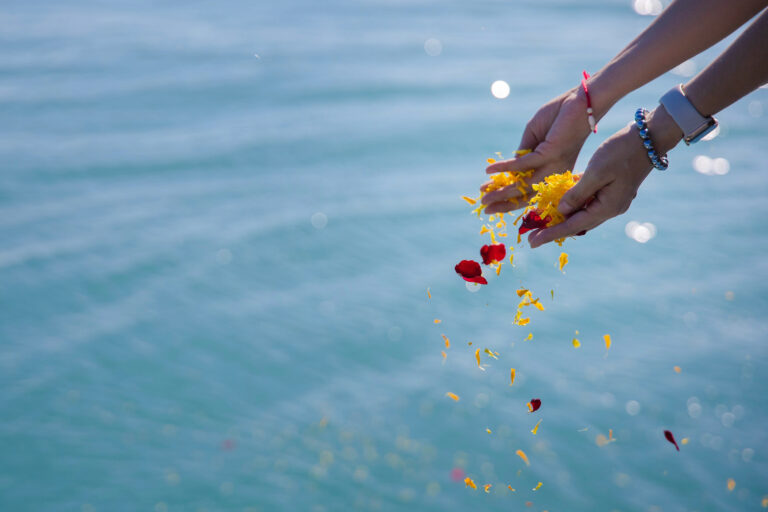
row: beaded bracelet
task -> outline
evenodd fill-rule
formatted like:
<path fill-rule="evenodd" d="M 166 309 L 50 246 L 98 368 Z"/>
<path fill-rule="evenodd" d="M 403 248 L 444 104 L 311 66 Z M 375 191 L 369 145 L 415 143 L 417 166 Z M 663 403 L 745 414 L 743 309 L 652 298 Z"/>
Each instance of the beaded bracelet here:
<path fill-rule="evenodd" d="M 659 155 L 655 148 L 650 136 L 646 120 L 647 111 L 642 108 L 638 108 L 634 115 L 634 122 L 642 141 L 643 145 L 646 149 L 648 158 L 656 169 L 663 171 L 668 168 L 668 160 L 666 155 Z"/>

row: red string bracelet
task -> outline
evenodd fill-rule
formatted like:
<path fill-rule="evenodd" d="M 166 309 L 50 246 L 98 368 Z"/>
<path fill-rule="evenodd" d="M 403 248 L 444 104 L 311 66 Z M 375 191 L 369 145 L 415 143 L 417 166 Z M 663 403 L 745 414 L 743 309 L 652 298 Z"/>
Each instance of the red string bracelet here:
<path fill-rule="evenodd" d="M 597 124 L 594 116 L 591 102 L 591 98 L 589 92 L 587 84 L 587 80 L 591 76 L 585 71 L 583 71 L 583 77 L 581 83 L 583 89 L 586 97 L 587 107 L 588 121 L 591 129 L 593 133 L 597 133 Z"/>

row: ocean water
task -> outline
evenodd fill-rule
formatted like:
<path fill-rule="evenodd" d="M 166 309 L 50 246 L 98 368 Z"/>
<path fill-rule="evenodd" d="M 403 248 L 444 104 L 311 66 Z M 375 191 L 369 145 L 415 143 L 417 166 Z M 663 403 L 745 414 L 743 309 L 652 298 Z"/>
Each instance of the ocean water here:
<path fill-rule="evenodd" d="M 669 172 L 651 174 L 628 213 L 563 246 L 571 258 L 563 274 L 555 266 L 560 248 L 516 249 L 516 265 L 474 293 L 452 271 L 457 260 L 477 257 L 480 224 L 459 196 L 473 195 L 484 178 L 485 158 L 515 150 L 524 125 L 539 105 L 577 83 L 582 69 L 595 71 L 653 19 L 634 12 L 631 1 L 347 1 L 221 2 L 5 1 L 0 21 L 0 509 L 18 511 L 339 511 L 343 510 L 758 511 L 768 490 L 767 308 L 768 304 L 768 181 L 765 176 L 768 90 L 760 89 L 721 113 L 722 130 L 715 139 L 672 152 Z M 586 144 L 577 168 L 583 167 L 599 142 L 684 77 L 669 73 L 618 103 Z M 532 289 L 545 306 L 526 328 L 511 324 L 521 284 Z M 628 221 L 654 224 L 656 236 L 642 244 L 624 234 Z M 719 159 L 720 176 L 695 172 L 694 157 Z M 481 372 L 474 361 L 474 348 L 489 348 L 501 354 Z M 700 70 L 723 47 L 722 43 L 677 72 Z M 507 80 L 512 94 L 501 101 L 489 93 L 492 81 Z M 678 452 L 662 437 L 665 428 L 690 441 Z M 466 474 L 491 491 L 470 490 L 454 478 Z M 530 416 L 525 405 L 533 396 L 542 399 L 542 409 Z M 428 39 L 440 40 L 440 54 L 424 51 Z M 615 441 L 599 447 L 595 439 L 611 430 Z M 442 333 L 453 342 L 444 363 Z M 509 387 L 509 367 L 517 368 L 517 382 Z M 608 332 L 614 341 L 607 352 L 601 337 Z M 531 466 L 514 455 L 524 449 Z M 570 345 L 577 329 L 582 347 Z"/>

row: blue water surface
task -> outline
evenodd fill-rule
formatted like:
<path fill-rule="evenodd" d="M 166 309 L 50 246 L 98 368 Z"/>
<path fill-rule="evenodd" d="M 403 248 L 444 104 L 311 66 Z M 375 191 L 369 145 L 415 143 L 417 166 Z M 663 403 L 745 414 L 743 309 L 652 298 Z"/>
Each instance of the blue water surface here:
<path fill-rule="evenodd" d="M 759 510 L 768 489 L 767 307 L 768 303 L 768 181 L 765 176 L 768 90 L 760 89 L 721 113 L 722 130 L 715 139 L 672 152 L 670 171 L 650 175 L 628 213 L 563 246 L 571 258 L 564 274 L 555 267 L 561 248 L 516 249 L 515 265 L 474 293 L 452 271 L 456 261 L 478 257 L 480 223 L 459 196 L 473 195 L 484 178 L 485 158 L 514 150 L 528 118 L 548 99 L 577 84 L 583 68 L 595 72 L 653 19 L 636 13 L 629 0 L 382 1 L 52 1 L 4 3 L 0 22 L 0 509 L 18 511 L 444 511 L 448 510 L 649 511 Z M 624 126 L 637 106 L 652 107 L 662 93 L 685 78 L 669 73 L 618 103 L 584 147 L 579 170 L 606 136 Z M 531 288 L 545 306 L 526 328 L 512 325 L 519 285 Z M 723 175 L 697 174 L 691 162 L 699 155 L 727 160 L 730 171 Z M 653 223 L 657 236 L 642 244 L 624 234 L 627 221 Z M 481 372 L 473 359 L 476 347 L 500 352 Z M 496 100 L 489 91 L 495 79 L 510 83 L 510 97 Z M 664 428 L 689 441 L 678 453 L 663 437 Z M 465 474 L 491 489 L 473 491 L 451 477 Z M 688 65 L 700 70 L 724 47 L 723 43 Z M 534 396 L 544 403 L 534 416 L 524 406 Z M 428 38 L 441 42 L 438 56 L 424 51 Z M 442 333 L 453 342 L 444 363 Z M 607 352 L 601 335 L 611 333 L 614 345 Z M 517 368 L 517 381 L 509 387 L 509 368 Z M 598 447 L 610 429 L 616 441 Z M 530 467 L 514 453 L 525 450 Z"/>

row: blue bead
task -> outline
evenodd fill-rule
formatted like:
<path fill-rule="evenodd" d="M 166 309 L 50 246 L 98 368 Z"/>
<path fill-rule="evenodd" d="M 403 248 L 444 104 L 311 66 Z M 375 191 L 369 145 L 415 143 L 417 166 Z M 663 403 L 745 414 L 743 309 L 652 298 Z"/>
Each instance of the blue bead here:
<path fill-rule="evenodd" d="M 654 151 L 654 147 L 652 141 L 649 139 L 643 139 L 643 144 L 646 149 L 650 151 L 648 152 Z"/>
<path fill-rule="evenodd" d="M 639 128 L 639 133 L 642 138 L 645 139 L 649 138 L 649 134 L 648 131 L 647 126 L 643 126 L 645 127 Z"/>

